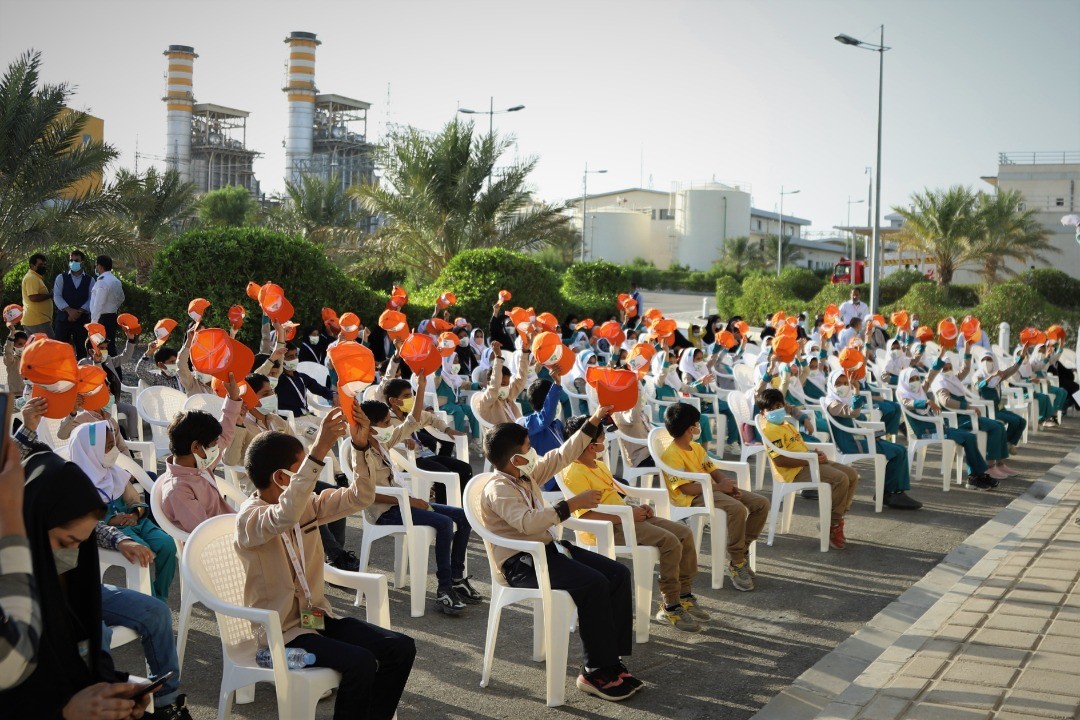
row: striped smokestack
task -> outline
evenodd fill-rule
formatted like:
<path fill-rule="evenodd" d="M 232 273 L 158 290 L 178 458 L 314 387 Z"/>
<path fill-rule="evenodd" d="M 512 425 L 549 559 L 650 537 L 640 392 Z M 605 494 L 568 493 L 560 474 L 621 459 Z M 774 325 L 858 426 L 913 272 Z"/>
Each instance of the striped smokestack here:
<path fill-rule="evenodd" d="M 185 181 L 192 180 L 191 165 L 192 111 L 194 100 L 192 89 L 193 63 L 198 56 L 194 51 L 193 47 L 181 45 L 170 45 L 164 55 L 168 58 L 167 79 L 167 95 L 162 99 L 167 105 L 167 136 L 166 159 L 168 169 L 177 169 Z"/>
<path fill-rule="evenodd" d="M 310 159 L 313 151 L 313 134 L 314 106 L 317 90 L 315 84 L 315 56 L 317 46 L 321 44 L 314 33 L 294 31 L 285 40 L 289 47 L 288 81 L 284 91 L 287 95 L 289 110 L 288 134 L 286 141 L 286 180 L 295 181 L 299 173 Z"/>

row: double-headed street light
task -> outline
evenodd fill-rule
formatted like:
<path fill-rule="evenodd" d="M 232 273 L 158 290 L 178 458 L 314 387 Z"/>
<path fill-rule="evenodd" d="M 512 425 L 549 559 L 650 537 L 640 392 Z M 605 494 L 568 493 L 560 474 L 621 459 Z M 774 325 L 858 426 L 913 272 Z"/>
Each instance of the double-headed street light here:
<path fill-rule="evenodd" d="M 879 76 L 876 173 L 873 227 L 872 241 L 869 254 L 870 274 L 870 292 L 869 307 L 871 312 L 877 312 L 879 297 L 879 285 L 881 244 L 880 243 L 880 221 L 882 130 L 883 80 L 883 62 L 884 52 L 892 48 L 884 46 L 884 29 L 883 24 L 880 28 L 880 39 L 878 44 L 869 43 L 845 34 L 836 35 L 834 39 L 843 44 L 878 52 L 879 56 Z"/>
<path fill-rule="evenodd" d="M 785 195 L 799 194 L 800 190 L 785 191 L 781 185 L 780 193 L 779 218 L 777 260 L 777 275 L 781 275 L 782 263 L 783 235 L 783 200 Z"/>
<path fill-rule="evenodd" d="M 481 114 L 485 114 L 489 115 L 489 135 L 493 134 L 493 116 L 496 114 L 502 114 L 516 112 L 525 109 L 525 105 L 517 105 L 498 111 L 494 110 L 493 101 L 493 95 L 489 101 L 489 111 L 478 111 L 466 108 L 459 108 L 458 112 L 462 114 L 476 115 Z"/>
<path fill-rule="evenodd" d="M 587 178 L 589 174 L 603 174 L 607 173 L 607 169 L 593 170 L 589 170 L 586 161 L 583 176 L 582 218 L 582 238 L 580 258 L 581 262 L 585 260 L 587 219 L 586 210 L 588 196 L 587 193 Z"/>

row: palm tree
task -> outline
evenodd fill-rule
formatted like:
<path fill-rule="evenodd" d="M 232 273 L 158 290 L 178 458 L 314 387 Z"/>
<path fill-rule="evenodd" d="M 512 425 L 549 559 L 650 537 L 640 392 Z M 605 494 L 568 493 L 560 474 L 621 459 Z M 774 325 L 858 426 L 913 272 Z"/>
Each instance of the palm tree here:
<path fill-rule="evenodd" d="M 107 250 L 118 240 L 117 232 L 122 229 L 109 218 L 116 209 L 115 197 L 98 183 L 85 183 L 82 190 L 72 189 L 82 181 L 100 177 L 107 164 L 117 157 L 117 150 L 102 142 L 84 141 L 83 132 L 87 122 L 87 113 L 69 110 L 66 106 L 74 91 L 67 83 L 40 85 L 41 53 L 28 50 L 10 65 L 0 80 L 0 266 L 6 266 L 16 259 L 60 241 Z"/>
<path fill-rule="evenodd" d="M 950 285 L 957 269 L 980 258 L 970 239 L 977 233 L 976 208 L 976 197 L 970 188 L 958 185 L 944 190 L 927 190 L 912 194 L 911 207 L 893 207 L 894 211 L 904 217 L 904 225 L 897 237 L 900 248 L 914 250 L 932 258 L 936 264 L 936 277 L 939 285 L 946 288 Z"/>
<path fill-rule="evenodd" d="M 290 234 L 300 236 L 319 245 L 342 245 L 356 247 L 361 235 L 361 225 L 366 223 L 369 216 L 358 208 L 355 200 L 351 198 L 337 173 L 326 179 L 306 173 L 301 175 L 299 183 L 286 182 L 286 196 L 284 204 L 279 208 L 271 212 L 268 223 L 272 228 Z"/>
<path fill-rule="evenodd" d="M 241 186 L 229 186 L 205 193 L 199 200 L 197 207 L 198 219 L 206 225 L 217 227 L 237 227 L 258 224 L 258 205 L 248 190 Z"/>
<path fill-rule="evenodd" d="M 196 203 L 196 191 L 193 183 L 184 181 L 177 170 L 171 169 L 161 173 L 155 168 L 151 167 L 141 176 L 125 169 L 118 171 L 115 181 L 115 190 L 119 206 L 118 214 L 130 228 L 141 251 L 136 258 L 138 281 L 141 285 L 147 280 L 153 255 L 163 245 L 175 235 L 179 225 L 190 214 Z"/>
<path fill-rule="evenodd" d="M 723 264 L 733 269 L 736 274 L 741 276 L 743 270 L 760 264 L 762 257 L 760 247 L 746 236 L 740 236 L 726 239 L 721 248 L 721 259 Z"/>
<path fill-rule="evenodd" d="M 1012 190 L 994 194 L 978 193 L 976 207 L 976 230 L 972 239 L 974 252 L 981 266 L 980 273 L 987 288 L 995 284 L 1000 273 L 1017 274 L 1005 264 L 1010 259 L 1025 267 L 1033 260 L 1045 260 L 1044 252 L 1060 252 L 1048 239 L 1048 234 L 1035 218 L 1035 209 L 1020 210 L 1023 200 L 1020 191 Z"/>
<path fill-rule="evenodd" d="M 561 233 L 569 220 L 564 207 L 538 202 L 525 184 L 537 161 L 534 157 L 496 170 L 495 164 L 514 140 L 489 134 L 474 137 L 473 124 L 453 119 L 438 133 L 428 134 L 410 127 L 391 130 L 386 145 L 378 150 L 375 157 L 383 173 L 382 183 L 367 183 L 350 189 L 350 194 L 361 201 L 367 211 L 384 219 L 384 225 L 365 241 L 365 247 L 385 263 L 407 270 L 417 282 L 432 281 L 453 257 L 466 249 L 496 247 L 514 250 L 531 250 L 545 245 L 553 234 Z"/>
<path fill-rule="evenodd" d="M 792 245 L 793 236 L 788 235 L 780 242 L 781 266 L 794 265 L 803 259 L 804 255 L 799 247 Z M 762 260 L 765 267 L 771 269 L 777 267 L 777 255 L 778 247 L 776 235 L 766 235 L 762 249 Z"/>

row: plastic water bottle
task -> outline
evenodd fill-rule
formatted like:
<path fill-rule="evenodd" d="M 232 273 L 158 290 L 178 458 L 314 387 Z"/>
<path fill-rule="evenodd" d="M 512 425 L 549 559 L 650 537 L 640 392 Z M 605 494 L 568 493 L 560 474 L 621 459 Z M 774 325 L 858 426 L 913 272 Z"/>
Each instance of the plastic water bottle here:
<path fill-rule="evenodd" d="M 302 648 L 285 648 L 286 661 L 289 669 L 295 670 L 314 665 L 316 659 L 314 654 L 306 651 Z M 256 655 L 256 661 L 259 666 L 265 668 L 273 668 L 272 656 L 269 648 L 260 648 Z"/>

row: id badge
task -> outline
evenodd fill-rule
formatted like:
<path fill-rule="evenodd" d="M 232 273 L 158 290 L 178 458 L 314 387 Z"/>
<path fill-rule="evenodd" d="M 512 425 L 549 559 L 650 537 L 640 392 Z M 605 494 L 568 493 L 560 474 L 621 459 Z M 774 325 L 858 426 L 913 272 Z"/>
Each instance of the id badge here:
<path fill-rule="evenodd" d="M 301 610 L 300 617 L 300 625 L 302 629 L 315 630 L 325 630 L 325 616 L 323 610 L 316 608 L 310 608 L 305 610 Z"/>

